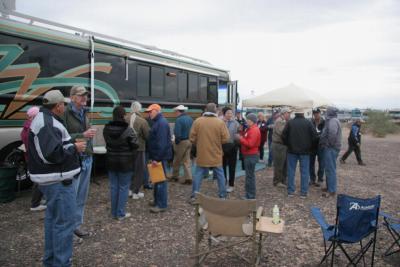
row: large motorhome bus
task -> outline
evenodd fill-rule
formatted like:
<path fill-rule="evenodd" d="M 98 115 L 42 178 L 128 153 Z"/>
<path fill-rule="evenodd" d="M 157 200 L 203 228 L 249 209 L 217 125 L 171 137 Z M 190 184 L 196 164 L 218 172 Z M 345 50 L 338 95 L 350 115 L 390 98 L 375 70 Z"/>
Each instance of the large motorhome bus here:
<path fill-rule="evenodd" d="M 216 67 L 205 61 L 149 46 L 139 44 L 33 17 L 13 11 L 0 8 L 0 70 L 0 160 L 5 158 L 14 148 L 20 145 L 19 136 L 28 109 L 34 105 L 41 105 L 43 94 L 52 89 L 59 89 L 67 96 L 72 85 L 82 85 L 95 94 L 90 96 L 95 102 L 90 113 L 91 123 L 100 128 L 110 120 L 113 107 L 120 104 L 128 108 L 132 100 L 139 100 L 145 107 L 152 103 L 158 103 L 163 107 L 165 116 L 173 123 L 174 113 L 171 108 L 181 103 L 189 107 L 189 114 L 195 118 L 200 115 L 206 103 L 213 102 L 223 106 L 228 105 L 236 109 L 237 103 L 237 83 L 230 80 L 229 71 Z M 98 137 L 103 135 L 98 131 Z"/>

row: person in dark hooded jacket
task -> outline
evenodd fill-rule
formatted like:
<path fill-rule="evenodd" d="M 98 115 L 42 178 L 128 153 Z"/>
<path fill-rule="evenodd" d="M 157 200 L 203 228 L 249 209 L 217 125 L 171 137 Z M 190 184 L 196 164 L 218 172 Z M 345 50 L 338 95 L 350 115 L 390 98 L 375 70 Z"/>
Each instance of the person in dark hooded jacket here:
<path fill-rule="evenodd" d="M 138 147 L 138 140 L 134 131 L 125 120 L 125 110 L 121 105 L 113 109 L 113 120 L 106 124 L 103 133 L 106 144 L 107 153 L 106 156 L 106 169 L 107 167 L 110 182 L 111 204 L 111 212 L 114 219 L 122 220 L 132 215 L 129 213 L 125 212 L 126 203 L 128 198 L 130 185 L 133 172 L 133 166 L 132 162 L 134 162 L 136 150 Z"/>

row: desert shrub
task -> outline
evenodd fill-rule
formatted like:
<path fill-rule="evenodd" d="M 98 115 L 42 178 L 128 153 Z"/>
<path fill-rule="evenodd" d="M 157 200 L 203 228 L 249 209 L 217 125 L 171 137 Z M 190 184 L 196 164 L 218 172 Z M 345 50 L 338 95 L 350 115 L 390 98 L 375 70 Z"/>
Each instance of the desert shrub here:
<path fill-rule="evenodd" d="M 370 132 L 375 136 L 380 137 L 384 137 L 388 134 L 391 134 L 399 132 L 399 126 L 396 125 L 385 112 L 379 111 L 369 111 L 368 114 L 368 119 L 366 123 L 366 127 L 368 131 L 369 132 Z"/>

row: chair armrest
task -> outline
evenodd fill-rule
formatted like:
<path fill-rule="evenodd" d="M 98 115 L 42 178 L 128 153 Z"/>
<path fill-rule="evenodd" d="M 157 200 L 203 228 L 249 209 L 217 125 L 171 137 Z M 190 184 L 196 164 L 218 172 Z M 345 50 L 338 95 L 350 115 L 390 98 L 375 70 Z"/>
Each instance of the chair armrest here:
<path fill-rule="evenodd" d="M 258 207 L 256 214 L 256 218 L 258 222 L 259 220 L 263 214 L 263 207 L 259 206 L 261 207 Z"/>
<path fill-rule="evenodd" d="M 385 221 L 388 220 L 396 222 L 400 222 L 400 219 L 398 218 L 396 218 L 392 216 L 387 213 L 383 212 L 379 212 L 379 215 L 383 217 L 384 217 Z"/>
<path fill-rule="evenodd" d="M 322 229 L 327 230 L 330 226 L 326 221 L 320 209 L 321 208 L 315 207 L 311 207 L 311 212 L 314 218 L 320 226 Z"/>

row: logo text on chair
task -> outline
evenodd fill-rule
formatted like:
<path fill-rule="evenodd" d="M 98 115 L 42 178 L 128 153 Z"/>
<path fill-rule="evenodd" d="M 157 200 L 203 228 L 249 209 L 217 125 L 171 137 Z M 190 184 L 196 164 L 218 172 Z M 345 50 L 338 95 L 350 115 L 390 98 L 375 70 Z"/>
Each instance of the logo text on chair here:
<path fill-rule="evenodd" d="M 370 210 L 374 209 L 375 206 L 373 205 L 364 206 L 360 206 L 359 203 L 355 202 L 350 202 L 350 206 L 349 210 Z"/>

